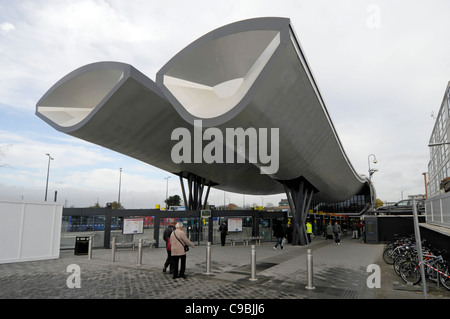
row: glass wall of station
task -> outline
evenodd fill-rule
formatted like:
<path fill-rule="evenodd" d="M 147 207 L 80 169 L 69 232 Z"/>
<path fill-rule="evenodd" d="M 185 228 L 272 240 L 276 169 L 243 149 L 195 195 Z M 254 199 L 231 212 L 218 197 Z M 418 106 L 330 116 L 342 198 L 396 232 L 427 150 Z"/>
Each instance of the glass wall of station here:
<path fill-rule="evenodd" d="M 313 203 L 312 205 L 313 209 L 313 213 L 317 213 L 321 214 L 328 213 L 341 215 L 344 214 L 359 214 L 365 209 L 367 205 L 370 205 L 370 195 L 356 195 L 347 200 L 336 203 Z"/>
<path fill-rule="evenodd" d="M 163 238 L 165 229 L 170 225 L 171 220 L 183 223 L 183 230 L 186 234 L 189 240 L 194 243 L 194 245 L 202 244 L 206 244 L 208 241 L 208 236 L 209 218 L 188 217 L 190 218 L 161 218 L 159 227 L 159 247 L 165 247 L 165 242 Z"/>
<path fill-rule="evenodd" d="M 105 224 L 106 220 L 105 215 L 93 215 L 89 216 L 63 216 L 61 226 L 61 238 L 60 249 L 73 249 L 75 246 L 76 237 L 93 237 L 93 247 L 104 247 L 104 242 Z M 142 234 L 123 234 L 123 225 L 124 217 L 115 217 L 111 217 L 111 238 L 116 237 L 116 241 L 124 243 L 132 242 L 141 239 L 148 241 L 153 241 L 154 231 L 154 216 L 140 216 L 137 218 L 144 218 L 144 228 Z M 126 218 L 133 218 L 131 217 L 125 217 Z"/>

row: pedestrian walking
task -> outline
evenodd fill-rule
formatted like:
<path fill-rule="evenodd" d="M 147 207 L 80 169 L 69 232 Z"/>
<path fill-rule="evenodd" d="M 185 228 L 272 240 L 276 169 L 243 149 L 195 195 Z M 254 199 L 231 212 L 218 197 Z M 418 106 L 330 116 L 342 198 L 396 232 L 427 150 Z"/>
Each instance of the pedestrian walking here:
<path fill-rule="evenodd" d="M 335 242 L 336 245 L 340 245 L 340 240 L 341 226 L 339 225 L 337 221 L 336 221 L 334 226 L 333 227 L 333 231 Z"/>
<path fill-rule="evenodd" d="M 274 250 L 277 250 L 277 248 L 280 244 L 281 249 L 283 249 L 282 241 L 285 235 L 284 234 L 283 228 L 281 224 L 282 223 L 277 222 L 274 227 L 274 238 L 278 239 L 274 247 Z"/>
<path fill-rule="evenodd" d="M 164 262 L 163 272 L 166 272 L 167 267 L 170 265 L 170 269 L 169 273 L 171 274 L 173 273 L 173 269 L 171 261 L 171 246 L 170 237 L 172 233 L 175 229 L 175 220 L 171 219 L 169 224 L 166 228 L 163 234 L 163 239 L 165 240 L 166 244 L 167 257 L 165 263 Z"/>
<path fill-rule="evenodd" d="M 330 223 L 327 225 L 326 230 L 327 239 L 333 239 L 333 227 L 331 223 L 331 220 Z"/>
<path fill-rule="evenodd" d="M 327 238 L 327 231 L 326 233 L 327 226 L 325 220 L 323 220 L 321 227 L 321 234 L 326 240 Z"/>
<path fill-rule="evenodd" d="M 311 243 L 312 226 L 311 222 L 308 220 L 306 224 L 306 229 L 308 241 L 308 243 Z"/>
<path fill-rule="evenodd" d="M 188 251 L 188 246 L 195 247 L 193 243 L 188 239 L 184 231 L 182 230 L 183 226 L 183 222 L 178 222 L 175 227 L 177 228 L 172 232 L 170 237 L 171 245 L 171 256 L 173 271 L 173 279 L 180 278 L 186 278 L 185 274 L 186 262 L 186 251 Z M 180 268 L 179 268 L 180 260 L 181 262 Z"/>
<path fill-rule="evenodd" d="M 287 241 L 288 243 L 292 243 L 293 235 L 293 229 L 291 224 L 290 221 L 287 225 L 286 233 Z"/>
<path fill-rule="evenodd" d="M 359 221 L 358 226 L 358 232 L 361 237 L 362 235 L 362 228 L 363 226 L 362 221 Z"/>
<path fill-rule="evenodd" d="M 359 229 L 358 225 L 355 220 L 352 225 L 352 238 L 354 239 L 358 239 L 359 235 Z"/>
<path fill-rule="evenodd" d="M 225 221 L 223 221 L 219 228 L 219 229 L 221 236 L 221 245 L 224 246 L 225 244 L 227 232 L 227 225 Z"/>
<path fill-rule="evenodd" d="M 344 221 L 342 225 L 342 230 L 344 238 L 347 234 L 348 229 L 348 225 L 346 221 Z"/>

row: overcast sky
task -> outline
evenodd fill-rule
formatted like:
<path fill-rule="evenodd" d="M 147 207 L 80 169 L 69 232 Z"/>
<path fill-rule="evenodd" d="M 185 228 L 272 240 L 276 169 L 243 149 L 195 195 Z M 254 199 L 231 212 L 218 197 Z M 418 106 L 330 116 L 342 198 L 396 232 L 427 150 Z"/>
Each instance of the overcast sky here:
<path fill-rule="evenodd" d="M 181 194 L 178 177 L 128 157 L 58 132 L 35 115 L 36 103 L 54 83 L 75 69 L 90 63 L 102 61 L 116 61 L 130 64 L 154 80 L 157 72 L 167 61 L 186 46 L 206 33 L 223 25 L 245 19 L 267 16 L 277 16 L 290 18 L 317 82 L 344 149 L 357 172 L 367 175 L 369 154 L 374 154 L 379 162 L 371 166 L 380 170 L 372 176 L 379 197 L 382 201 L 397 201 L 411 194 L 425 194 L 423 173 L 427 171 L 429 156 L 428 143 L 434 123 L 431 113 L 438 113 L 450 75 L 449 0 L 412 1 L 340 0 L 321 1 L 281 0 L 198 1 L 194 0 L 118 0 L 114 1 L 0 0 L 0 199 L 34 201 L 44 201 L 48 161 L 47 152 L 53 157 L 50 168 L 48 198 L 53 200 L 54 192 L 58 190 L 58 201 L 69 206 L 82 207 L 91 205 L 98 201 L 101 205 L 118 199 L 119 168 L 122 168 L 121 201 L 126 208 L 152 208 L 164 201 L 166 194 L 166 177 L 171 176 L 168 180 L 168 195 Z M 208 202 L 218 205 L 229 202 L 239 204 L 277 204 L 284 194 L 262 197 L 213 191 Z"/>

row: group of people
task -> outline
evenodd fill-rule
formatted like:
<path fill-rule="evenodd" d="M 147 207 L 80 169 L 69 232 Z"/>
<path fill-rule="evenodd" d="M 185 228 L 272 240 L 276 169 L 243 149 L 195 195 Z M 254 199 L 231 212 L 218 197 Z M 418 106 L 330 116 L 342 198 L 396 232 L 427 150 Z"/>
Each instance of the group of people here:
<path fill-rule="evenodd" d="M 332 222 L 330 221 L 327 225 L 324 220 L 321 231 L 326 239 L 334 239 L 336 245 L 340 245 L 341 239 L 342 234 L 346 235 L 349 228 L 346 221 L 343 222 L 342 225 L 337 221 Z M 279 245 L 283 249 L 286 242 L 286 235 L 281 224 L 277 222 L 274 226 L 273 232 L 276 239 L 274 249 L 275 251 Z M 362 237 L 365 243 L 365 226 L 363 222 L 355 220 L 351 225 L 352 234 L 352 238 L 358 239 L 356 238 Z M 317 233 L 317 227 L 315 222 L 314 227 L 308 219 L 306 224 L 306 233 L 308 238 L 308 242 L 311 242 L 313 235 Z M 288 229 L 292 230 L 291 225 L 287 224 Z"/>
<path fill-rule="evenodd" d="M 326 227 L 326 231 L 327 239 L 331 239 L 334 238 L 335 242 L 336 245 L 340 245 L 340 238 L 342 230 L 341 226 L 336 220 L 334 225 L 332 225 L 331 221 Z"/>
<path fill-rule="evenodd" d="M 326 227 L 324 223 L 323 233 L 326 239 L 334 239 L 337 246 L 340 244 L 340 237 L 341 233 L 346 234 L 348 230 L 348 226 L 345 221 L 342 226 L 335 220 L 334 225 L 331 222 L 326 225 Z M 352 238 L 355 239 L 362 237 L 365 243 L 365 224 L 361 221 L 354 220 L 351 225 L 352 234 Z"/>
<path fill-rule="evenodd" d="M 180 278 L 186 278 L 185 272 L 186 266 L 186 251 L 188 250 L 187 246 L 194 247 L 194 245 L 188 238 L 183 230 L 183 222 L 176 222 L 172 219 L 168 227 L 164 230 L 163 238 L 166 242 L 167 258 L 164 264 L 163 272 L 166 272 L 169 266 L 169 273 L 173 274 L 173 279 Z"/>

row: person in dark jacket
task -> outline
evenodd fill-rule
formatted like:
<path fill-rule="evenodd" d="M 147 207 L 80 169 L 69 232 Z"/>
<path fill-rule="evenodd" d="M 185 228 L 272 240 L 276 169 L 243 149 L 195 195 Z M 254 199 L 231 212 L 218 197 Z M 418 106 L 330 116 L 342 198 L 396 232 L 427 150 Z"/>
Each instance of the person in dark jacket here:
<path fill-rule="evenodd" d="M 358 239 L 359 235 L 359 229 L 358 225 L 355 220 L 355 222 L 353 222 L 352 227 L 352 238 L 354 239 Z"/>
<path fill-rule="evenodd" d="M 331 220 L 326 227 L 326 233 L 327 239 L 333 239 L 333 227 L 331 223 Z"/>
<path fill-rule="evenodd" d="M 333 231 L 335 242 L 336 245 L 340 245 L 340 240 L 341 226 L 339 225 L 337 221 L 336 221 L 334 226 L 333 227 Z"/>
<path fill-rule="evenodd" d="M 227 231 L 227 225 L 225 221 L 223 221 L 219 228 L 219 230 L 221 234 L 221 245 L 224 246 L 225 244 L 226 237 Z"/>
<path fill-rule="evenodd" d="M 281 224 L 278 221 L 274 226 L 274 236 L 277 240 L 277 241 L 274 247 L 274 251 L 275 249 L 276 251 L 279 244 L 282 250 L 283 249 L 282 242 L 283 239 L 285 235 L 284 234 L 283 228 Z"/>
<path fill-rule="evenodd" d="M 286 231 L 286 235 L 288 243 L 292 243 L 293 235 L 293 229 L 290 223 L 288 223 L 287 226 Z"/>
<path fill-rule="evenodd" d="M 175 229 L 175 220 L 171 219 L 169 226 L 166 228 L 163 234 L 163 238 L 166 242 L 166 246 L 167 256 L 166 260 L 164 264 L 163 272 L 166 272 L 167 267 L 170 265 L 170 269 L 169 273 L 171 274 L 173 273 L 173 269 L 171 261 L 171 250 L 170 237 L 172 233 Z"/>

